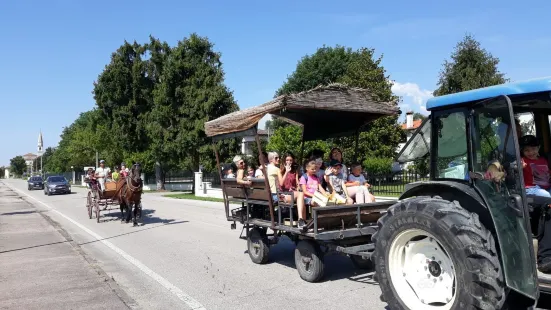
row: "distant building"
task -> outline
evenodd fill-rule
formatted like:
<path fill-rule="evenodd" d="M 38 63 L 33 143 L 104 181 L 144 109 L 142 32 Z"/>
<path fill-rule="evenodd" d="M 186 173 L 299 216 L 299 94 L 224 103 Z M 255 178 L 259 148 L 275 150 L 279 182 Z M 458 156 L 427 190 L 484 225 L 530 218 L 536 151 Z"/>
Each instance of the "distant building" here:
<path fill-rule="evenodd" d="M 29 175 L 33 173 L 34 159 L 35 161 L 37 157 L 38 159 L 38 155 L 32 153 L 28 153 L 22 156 L 24 159 L 26 163 L 27 167 L 27 172 Z"/>
<path fill-rule="evenodd" d="M 242 138 L 241 147 L 241 153 L 247 156 L 252 156 L 253 154 L 253 148 L 257 148 L 255 137 L 255 136 L 250 135 L 252 136 L 245 136 Z M 257 130 L 260 139 L 265 141 L 269 140 L 269 136 L 267 131 L 259 129 L 258 132 Z"/>

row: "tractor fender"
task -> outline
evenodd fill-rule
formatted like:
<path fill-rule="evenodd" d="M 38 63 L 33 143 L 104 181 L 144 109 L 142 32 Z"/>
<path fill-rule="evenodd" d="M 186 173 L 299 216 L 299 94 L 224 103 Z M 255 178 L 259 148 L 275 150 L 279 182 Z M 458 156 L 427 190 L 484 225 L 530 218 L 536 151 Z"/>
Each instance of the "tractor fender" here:
<path fill-rule="evenodd" d="M 463 208 L 470 212 L 478 214 L 481 223 L 495 235 L 495 226 L 484 198 L 475 188 L 467 183 L 448 181 L 421 181 L 412 183 L 406 185 L 405 190 L 399 198 L 401 200 L 412 197 L 419 196 L 438 196 L 445 200 L 452 201 L 458 201 Z"/>

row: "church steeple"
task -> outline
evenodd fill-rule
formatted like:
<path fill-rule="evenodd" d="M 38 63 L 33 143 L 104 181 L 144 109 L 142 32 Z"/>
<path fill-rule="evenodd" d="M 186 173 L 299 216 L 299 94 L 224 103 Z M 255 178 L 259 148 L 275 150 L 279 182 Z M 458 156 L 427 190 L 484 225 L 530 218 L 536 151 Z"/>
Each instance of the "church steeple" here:
<path fill-rule="evenodd" d="M 43 150 L 43 138 L 41 130 L 40 131 L 38 138 L 38 152 L 42 152 Z"/>

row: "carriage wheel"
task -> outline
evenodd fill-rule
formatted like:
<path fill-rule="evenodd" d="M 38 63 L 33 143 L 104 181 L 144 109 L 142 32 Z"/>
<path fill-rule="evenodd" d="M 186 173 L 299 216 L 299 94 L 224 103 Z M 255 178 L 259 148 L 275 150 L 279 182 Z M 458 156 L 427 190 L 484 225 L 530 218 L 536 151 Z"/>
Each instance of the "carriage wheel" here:
<path fill-rule="evenodd" d="M 87 201 L 86 205 L 88 214 L 90 219 L 92 218 L 92 213 L 93 215 L 92 208 L 93 208 L 92 193 L 90 192 L 89 191 L 87 197 Z"/>
<path fill-rule="evenodd" d="M 100 221 L 100 211 L 99 200 L 96 200 L 95 205 L 95 210 L 97 222 L 98 224 Z"/>

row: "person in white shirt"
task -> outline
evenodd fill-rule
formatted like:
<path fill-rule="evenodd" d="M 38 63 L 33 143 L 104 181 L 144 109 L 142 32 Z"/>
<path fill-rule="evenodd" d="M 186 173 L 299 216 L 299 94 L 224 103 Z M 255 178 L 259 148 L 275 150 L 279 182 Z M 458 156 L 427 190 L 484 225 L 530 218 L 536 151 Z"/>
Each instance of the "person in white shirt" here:
<path fill-rule="evenodd" d="M 96 169 L 96 178 L 100 186 L 101 191 L 104 192 L 105 190 L 105 183 L 106 179 L 108 176 L 110 171 L 109 168 L 105 168 L 105 162 L 104 160 L 100 160 L 100 167 Z"/>

